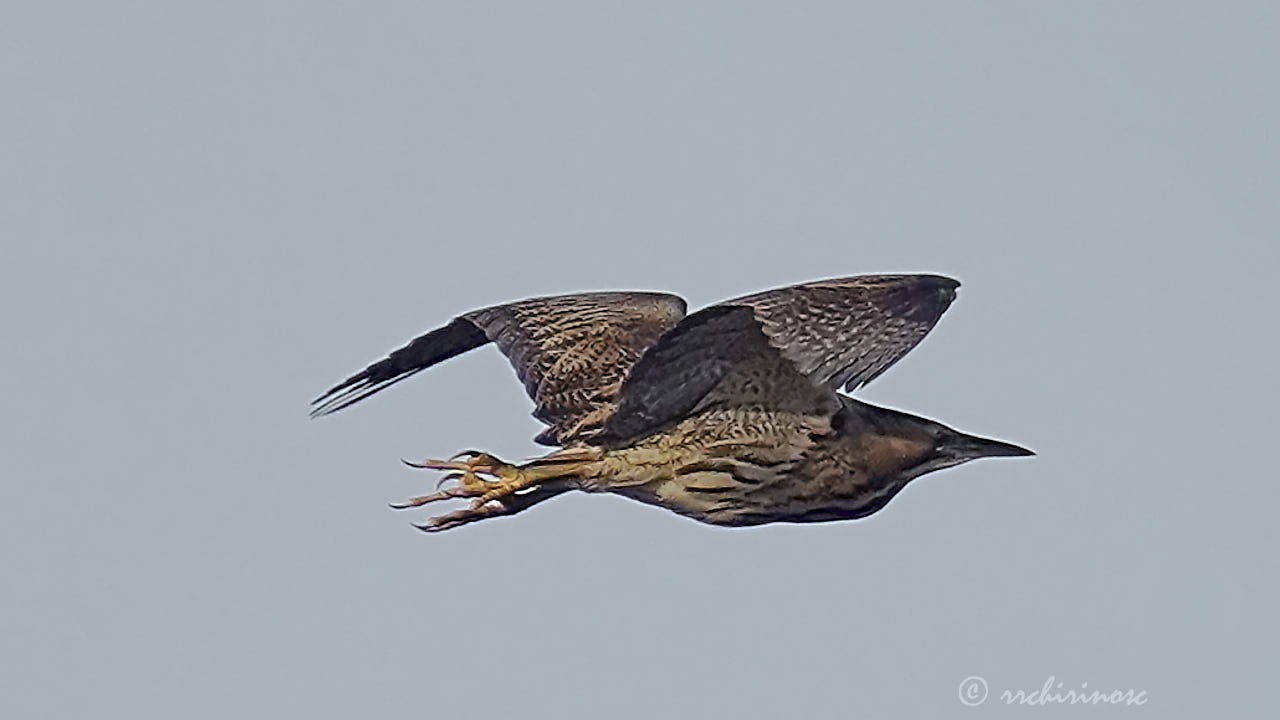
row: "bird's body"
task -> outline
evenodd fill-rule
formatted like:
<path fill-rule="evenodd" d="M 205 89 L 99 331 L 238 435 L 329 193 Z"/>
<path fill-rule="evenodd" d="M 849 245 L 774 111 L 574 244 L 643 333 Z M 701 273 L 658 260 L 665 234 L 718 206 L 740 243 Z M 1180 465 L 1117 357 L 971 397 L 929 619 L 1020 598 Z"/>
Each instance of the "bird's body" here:
<path fill-rule="evenodd" d="M 777 522 L 810 522 L 857 518 L 874 512 L 906 484 L 898 470 L 927 449 L 925 445 L 880 434 L 873 421 L 877 408 L 844 397 L 836 414 L 812 413 L 779 414 L 755 409 L 710 412 L 680 422 L 670 433 L 654 436 L 636 445 L 606 453 L 582 487 L 587 490 L 613 492 L 712 524 L 738 526 Z"/>
<path fill-rule="evenodd" d="M 815 522 L 863 517 L 880 509 L 915 476 L 984 456 L 1031 454 L 1016 446 L 966 435 L 926 419 L 862 403 L 836 391 L 869 382 L 919 342 L 954 298 L 955 281 L 935 275 L 851 277 L 784 288 L 712 306 L 686 317 L 681 299 L 659 293 L 592 293 L 534 299 L 475 311 L 419 338 L 326 393 L 314 414 L 335 411 L 441 361 L 493 340 L 509 358 L 536 404 L 534 415 L 550 426 L 536 440 L 562 449 L 518 467 L 474 451 L 466 461 L 424 461 L 416 466 L 452 471 L 456 487 L 408 501 L 399 507 L 414 507 L 453 497 L 473 498 L 471 508 L 435 518 L 423 529 L 442 530 L 493 516 L 513 514 L 569 490 L 619 494 L 712 524 L 741 526 L 777 522 Z"/>

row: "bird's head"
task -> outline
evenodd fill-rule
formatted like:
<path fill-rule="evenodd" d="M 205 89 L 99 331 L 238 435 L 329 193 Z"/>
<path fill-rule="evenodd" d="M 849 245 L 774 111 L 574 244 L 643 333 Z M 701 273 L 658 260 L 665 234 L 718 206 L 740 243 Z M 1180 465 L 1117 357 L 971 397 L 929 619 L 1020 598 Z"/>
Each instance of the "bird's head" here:
<path fill-rule="evenodd" d="M 966 434 L 936 423 L 937 428 L 929 428 L 933 439 L 933 450 L 920 463 L 908 470 L 913 477 L 958 465 L 974 460 L 987 457 L 1010 457 L 1035 455 L 1033 451 L 1007 442 Z"/>
<path fill-rule="evenodd" d="M 1033 451 L 1007 442 L 966 434 L 932 420 L 884 408 L 875 408 L 872 420 L 877 429 L 872 436 L 877 438 L 873 444 L 880 445 L 886 470 L 891 469 L 905 481 L 939 470 L 987 457 L 1010 457 L 1035 455 Z"/>

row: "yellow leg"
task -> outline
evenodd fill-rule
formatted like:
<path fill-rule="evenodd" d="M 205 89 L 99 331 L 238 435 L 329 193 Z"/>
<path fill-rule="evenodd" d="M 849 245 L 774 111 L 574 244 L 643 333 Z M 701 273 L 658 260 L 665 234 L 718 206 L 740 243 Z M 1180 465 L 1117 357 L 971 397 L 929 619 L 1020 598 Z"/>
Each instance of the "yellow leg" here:
<path fill-rule="evenodd" d="M 409 465 L 417 468 L 455 471 L 444 478 L 444 482 L 457 481 L 455 487 L 426 496 L 422 496 L 400 504 L 403 507 L 414 507 L 445 498 L 468 497 L 473 498 L 472 509 L 478 509 L 490 501 L 499 499 L 535 484 L 541 479 L 538 475 L 504 462 L 489 454 L 472 451 L 467 451 L 450 460 L 425 460 L 418 462 L 404 461 Z M 497 479 L 492 481 L 481 478 L 482 473 Z M 465 462 L 457 462 L 458 457 L 467 457 Z"/>
<path fill-rule="evenodd" d="M 492 502 L 480 507 L 472 507 L 439 516 L 433 517 L 423 524 L 414 524 L 415 527 L 425 532 L 437 532 L 454 528 L 487 518 L 515 514 L 533 505 L 561 494 L 576 487 L 571 481 L 558 480 L 545 483 L 527 491 L 506 496 L 496 502 Z"/>
<path fill-rule="evenodd" d="M 429 460 L 405 463 L 417 468 L 451 471 L 441 481 L 440 485 L 451 482 L 454 486 L 432 493 L 390 505 L 396 509 L 406 509 L 454 498 L 472 498 L 472 503 L 468 509 L 432 518 L 427 524 L 415 526 L 427 531 L 439 531 L 489 517 L 512 514 L 578 486 L 573 477 L 599 454 L 578 452 L 553 454 L 521 466 L 514 466 L 486 453 L 467 451 L 449 460 Z M 484 479 L 482 474 L 495 479 Z"/>

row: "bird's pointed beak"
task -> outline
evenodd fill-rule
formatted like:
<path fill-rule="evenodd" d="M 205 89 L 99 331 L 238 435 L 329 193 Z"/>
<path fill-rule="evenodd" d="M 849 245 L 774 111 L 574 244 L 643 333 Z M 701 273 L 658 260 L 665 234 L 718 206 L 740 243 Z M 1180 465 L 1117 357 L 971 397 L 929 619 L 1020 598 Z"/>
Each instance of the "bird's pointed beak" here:
<path fill-rule="evenodd" d="M 947 449 L 956 455 L 968 459 L 975 459 L 985 457 L 1001 457 L 1032 456 L 1036 454 L 1032 451 L 1014 444 L 996 440 L 961 434 L 951 442 L 947 444 Z"/>

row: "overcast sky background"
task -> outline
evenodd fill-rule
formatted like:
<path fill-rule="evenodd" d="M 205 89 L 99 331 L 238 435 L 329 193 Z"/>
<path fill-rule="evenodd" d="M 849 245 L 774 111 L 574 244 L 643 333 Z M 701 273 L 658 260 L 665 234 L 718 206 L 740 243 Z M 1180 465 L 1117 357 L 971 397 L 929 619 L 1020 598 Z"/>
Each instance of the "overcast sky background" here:
<path fill-rule="evenodd" d="M 7 718 L 695 717 L 1086 716 L 1087 708 L 1002 708 L 999 691 L 1040 688 L 1051 675 L 1069 688 L 1146 690 L 1150 717 L 1238 716 L 1271 702 L 1276 664 L 1276 296 L 1280 227 L 1280 13 L 1272 3 L 1079 2 L 883 3 L 101 3 L 5 2 L 0 10 L 0 312 L 3 316 L 0 515 L 0 716 Z M 536 453 L 531 404 L 494 348 L 453 361 L 330 419 L 308 421 L 307 401 L 402 342 L 467 310 L 523 297 L 596 288 L 678 291 L 694 305 L 813 278 L 888 271 L 944 272 L 963 281 L 958 300 L 923 345 L 859 396 L 1036 449 L 1038 458 L 982 461 L 922 478 L 866 521 L 726 531 L 616 497 L 569 495 L 521 515 L 430 537 L 409 527 L 431 513 L 394 513 L 385 504 L 429 489 L 437 477 L 397 461 L 479 447 L 516 460 Z M 978 711 L 959 704 L 959 682 L 977 674 L 992 694 Z"/>

